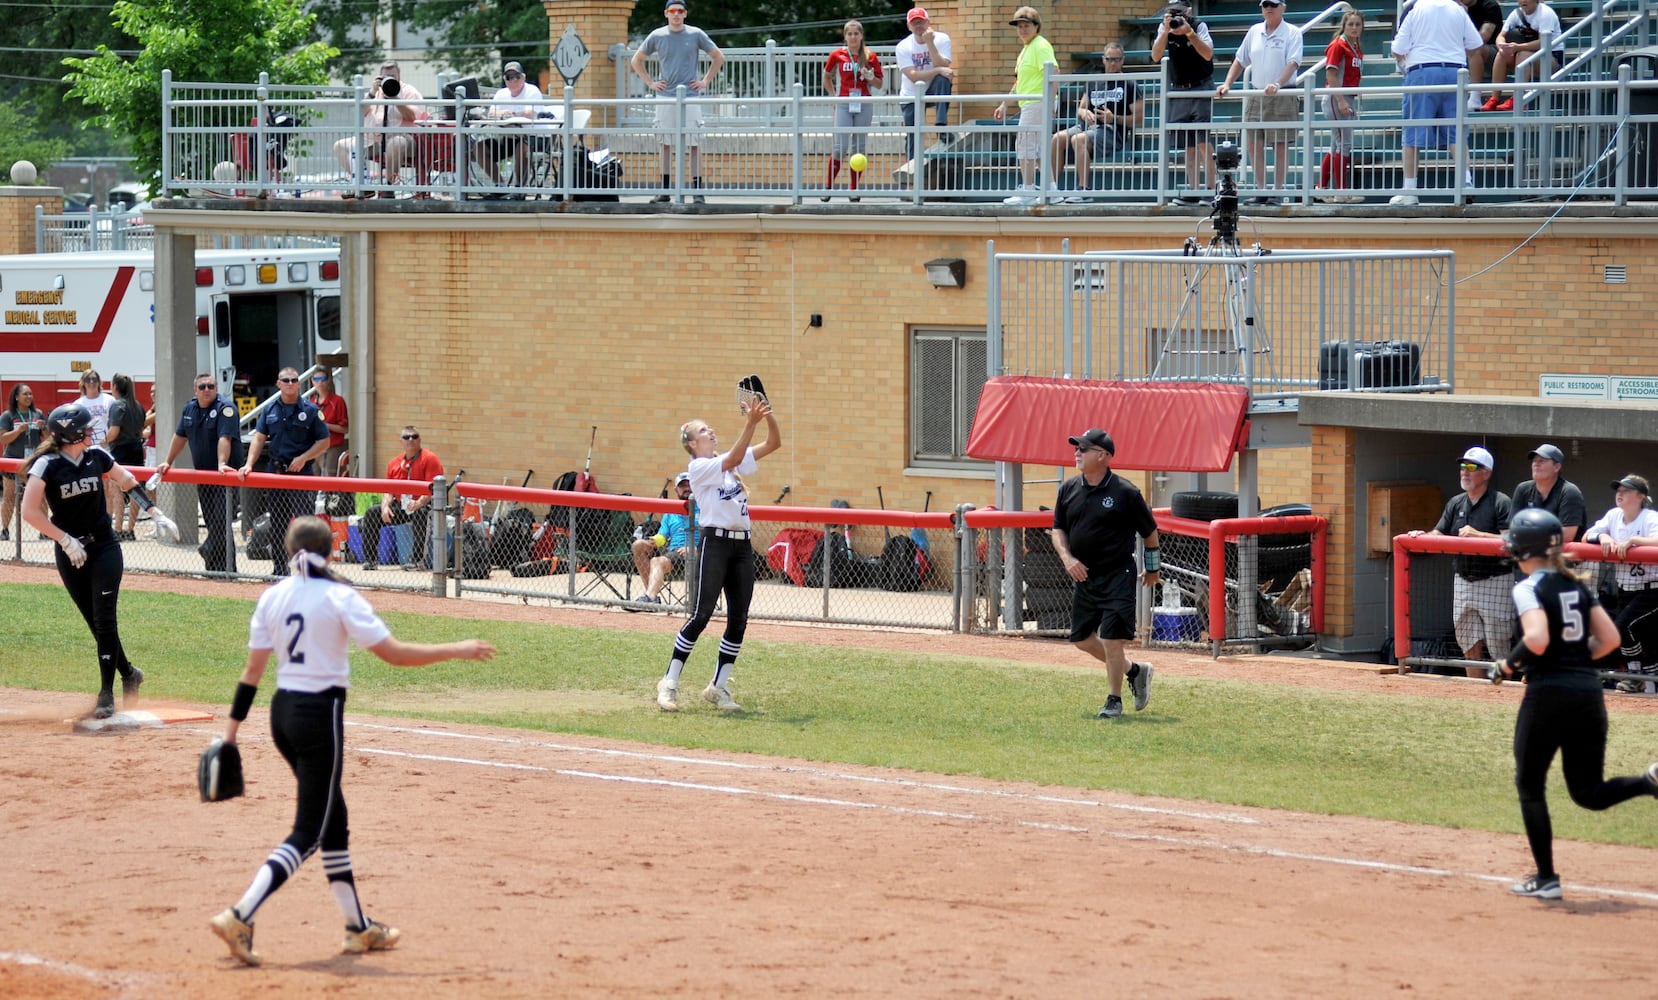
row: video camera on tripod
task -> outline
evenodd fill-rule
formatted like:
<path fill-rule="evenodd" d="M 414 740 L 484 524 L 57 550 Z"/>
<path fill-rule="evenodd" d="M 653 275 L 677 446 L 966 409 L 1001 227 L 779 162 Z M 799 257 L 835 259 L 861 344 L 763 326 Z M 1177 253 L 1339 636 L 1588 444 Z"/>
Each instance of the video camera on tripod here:
<path fill-rule="evenodd" d="M 1239 217 L 1239 198 L 1234 175 L 1241 163 L 1241 151 L 1236 143 L 1229 139 L 1216 144 L 1213 158 L 1218 177 L 1210 217 L 1217 240 L 1232 243 L 1236 242 Z"/>

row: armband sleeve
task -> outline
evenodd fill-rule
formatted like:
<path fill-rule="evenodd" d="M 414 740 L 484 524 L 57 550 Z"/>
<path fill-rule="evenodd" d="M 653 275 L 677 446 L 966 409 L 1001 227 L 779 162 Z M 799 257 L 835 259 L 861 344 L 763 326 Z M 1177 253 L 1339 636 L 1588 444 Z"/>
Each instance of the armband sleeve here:
<path fill-rule="evenodd" d="M 132 488 L 126 491 L 127 497 L 136 503 L 142 511 L 148 511 L 152 509 L 154 503 L 142 483 L 136 483 Z"/>
<path fill-rule="evenodd" d="M 1144 568 L 1147 573 L 1156 573 L 1160 572 L 1161 565 L 1160 552 L 1160 548 L 1146 548 L 1144 551 Z"/>
<path fill-rule="evenodd" d="M 239 682 L 234 695 L 229 714 L 230 718 L 239 722 L 247 718 L 257 692 L 257 686 L 243 682 Z"/>
<path fill-rule="evenodd" d="M 1535 660 L 1537 655 L 1527 646 L 1522 638 L 1516 643 L 1502 663 L 1517 677 L 1522 674 L 1525 666 Z"/>

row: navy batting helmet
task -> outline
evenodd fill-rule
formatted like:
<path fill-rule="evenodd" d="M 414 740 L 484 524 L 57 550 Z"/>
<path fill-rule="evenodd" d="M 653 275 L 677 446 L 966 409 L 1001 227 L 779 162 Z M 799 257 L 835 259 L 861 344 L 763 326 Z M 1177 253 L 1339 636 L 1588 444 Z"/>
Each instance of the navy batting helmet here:
<path fill-rule="evenodd" d="M 1542 509 L 1527 509 L 1513 515 L 1509 527 L 1503 536 L 1505 548 L 1510 556 L 1516 560 L 1545 557 L 1554 549 L 1562 544 L 1563 532 L 1562 524 L 1554 514 Z"/>
<path fill-rule="evenodd" d="M 48 427 L 55 440 L 60 444 L 73 444 L 84 440 L 93 420 L 91 413 L 85 406 L 77 403 L 68 403 L 59 406 L 52 411 L 48 418 Z"/>

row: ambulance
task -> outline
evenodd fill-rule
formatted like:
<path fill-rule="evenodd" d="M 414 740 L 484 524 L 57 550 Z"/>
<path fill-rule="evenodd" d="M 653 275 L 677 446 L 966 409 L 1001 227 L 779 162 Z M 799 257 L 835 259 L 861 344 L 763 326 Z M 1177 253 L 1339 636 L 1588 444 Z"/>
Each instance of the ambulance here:
<path fill-rule="evenodd" d="M 47 410 L 77 397 L 80 373 L 96 369 L 106 385 L 116 371 L 132 375 L 142 404 L 152 404 L 156 362 L 155 329 L 156 279 L 152 251 L 41 253 L 0 257 L 0 400 L 7 399 L 15 383 L 28 382 L 38 406 Z M 233 394 L 244 413 L 276 390 L 276 373 L 287 365 L 304 372 L 319 355 L 341 350 L 340 269 L 338 248 L 198 251 L 194 269 L 196 372 L 213 372 L 224 394 Z"/>

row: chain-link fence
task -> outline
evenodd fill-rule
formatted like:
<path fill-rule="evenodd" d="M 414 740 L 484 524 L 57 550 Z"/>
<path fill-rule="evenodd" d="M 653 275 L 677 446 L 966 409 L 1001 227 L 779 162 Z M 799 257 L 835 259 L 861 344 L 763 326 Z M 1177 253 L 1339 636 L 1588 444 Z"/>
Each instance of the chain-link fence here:
<path fill-rule="evenodd" d="M 1464 676 L 1471 668 L 1481 675 L 1491 660 L 1505 657 L 1519 636 L 1519 626 L 1510 594 L 1515 578 L 1511 564 L 1499 576 L 1469 581 L 1468 577 L 1481 575 L 1458 563 L 1462 559 L 1500 556 L 1502 543 L 1497 539 L 1423 535 L 1401 535 L 1394 538 L 1394 653 L 1402 667 L 1414 672 Z M 1619 562 L 1605 561 L 1599 544 L 1576 543 L 1565 546 L 1569 561 L 1615 620 L 1624 606 L 1653 584 L 1645 582 L 1658 564 L 1658 549 L 1636 547 Z M 1632 660 L 1615 652 L 1600 661 L 1602 677 L 1608 686 L 1626 693 L 1658 693 L 1658 662 Z M 1493 600 L 1482 600 L 1477 585 L 1489 579 L 1496 613 L 1480 615 L 1497 621 L 1479 626 L 1466 624 L 1462 636 L 1472 648 L 1482 639 L 1501 648 L 1473 649 L 1481 655 L 1475 660 L 1460 643 L 1456 621 L 1463 611 L 1456 599 L 1458 572 L 1476 587 L 1464 587 L 1464 605 L 1492 607 Z"/>

